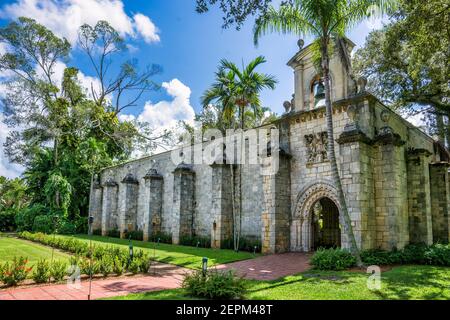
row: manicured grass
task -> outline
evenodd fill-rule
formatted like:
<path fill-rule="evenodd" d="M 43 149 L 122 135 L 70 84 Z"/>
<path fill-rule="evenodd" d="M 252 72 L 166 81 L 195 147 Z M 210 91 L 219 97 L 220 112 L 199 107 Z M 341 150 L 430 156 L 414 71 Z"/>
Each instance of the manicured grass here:
<path fill-rule="evenodd" d="M 256 257 L 252 253 L 246 252 L 239 252 L 237 253 L 232 250 L 217 249 L 199 248 L 186 246 L 167 244 L 162 243 L 158 244 L 151 242 L 147 242 L 132 240 L 134 248 L 143 250 L 150 254 L 151 257 L 155 256 L 155 260 L 192 269 L 201 269 L 201 262 L 203 257 L 207 257 L 210 266 L 241 260 L 250 259 Z M 92 240 L 93 244 L 113 245 L 117 245 L 128 249 L 129 242 L 128 240 L 108 237 L 81 235 L 76 235 L 74 236 L 58 236 L 61 237 L 74 237 L 79 240 L 86 241 Z"/>
<path fill-rule="evenodd" d="M 429 266 L 401 266 L 386 272 L 382 273 L 382 285 L 380 291 L 372 291 L 367 288 L 367 280 L 369 275 L 361 272 L 321 272 L 313 270 L 296 275 L 287 277 L 274 281 L 247 281 L 248 289 L 245 299 L 276 300 L 382 300 L 392 299 L 408 300 L 419 299 L 430 300 L 434 299 L 445 300 L 450 300 L 450 268 Z M 156 292 L 133 294 L 123 297 L 111 298 L 121 300 L 160 300 L 165 299 L 174 300 L 191 299 L 184 294 L 183 288 Z"/>
<path fill-rule="evenodd" d="M 52 255 L 52 249 L 46 246 L 31 242 L 11 237 L 0 236 L 0 262 L 12 261 L 15 256 L 22 256 L 28 258 L 30 266 L 35 264 L 38 260 L 42 259 L 46 259 L 50 260 Z M 69 255 L 56 250 L 54 250 L 54 260 L 68 259 Z"/>

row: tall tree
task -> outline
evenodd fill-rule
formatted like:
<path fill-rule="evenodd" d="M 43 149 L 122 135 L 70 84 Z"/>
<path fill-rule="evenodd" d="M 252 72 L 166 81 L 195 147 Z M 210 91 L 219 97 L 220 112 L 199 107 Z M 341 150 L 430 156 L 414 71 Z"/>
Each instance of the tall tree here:
<path fill-rule="evenodd" d="M 135 147 L 145 145 L 146 150 L 152 149 L 169 138 L 166 133 L 155 135 L 147 125 L 134 121 L 119 121 L 119 113 L 136 102 L 145 92 L 159 88 L 149 78 L 161 70 L 157 66 L 146 68 L 143 72 L 139 72 L 136 61 L 124 61 L 116 75 L 111 75 L 111 63 L 125 46 L 124 42 L 107 22 L 101 21 L 95 27 L 83 26 L 80 32 L 80 42 L 100 78 L 99 88 L 93 83 L 88 91 L 80 85 L 77 68 L 66 67 L 62 76 L 56 72 L 68 62 L 71 47 L 67 40 L 58 38 L 49 30 L 32 19 L 20 18 L 0 29 L 0 43 L 5 44 L 6 52 L 0 55 L 0 69 L 7 77 L 2 79 L 6 89 L 6 96 L 2 98 L 4 121 L 12 129 L 5 143 L 5 152 L 10 161 L 22 164 L 26 167 L 25 175 L 30 189 L 33 193 L 34 201 L 53 207 L 69 206 L 69 215 L 74 216 L 81 214 L 86 215 L 89 184 L 93 166 L 100 163 L 79 155 L 84 141 L 96 141 L 107 161 L 121 161 L 128 158 Z M 41 194 L 47 184 L 48 194 L 53 194 L 55 198 L 51 201 Z M 62 198 L 62 192 L 70 191 L 71 197 L 70 202 Z M 75 186 L 69 190 L 68 185 Z M 60 191 L 54 189 L 61 187 Z"/>
<path fill-rule="evenodd" d="M 450 11 L 450 3 L 445 0 L 424 1 L 416 0 L 400 0 L 398 9 L 391 17 L 391 22 L 381 30 L 374 31 L 367 37 L 365 45 L 355 53 L 353 64 L 355 72 L 367 78 L 369 90 L 376 94 L 385 103 L 410 115 L 422 114 L 431 116 L 432 125 L 427 128 L 433 134 L 437 134 L 442 141 L 450 142 L 449 118 L 450 114 L 450 89 L 449 85 L 450 65 Z"/>
<path fill-rule="evenodd" d="M 42 144 L 53 142 L 56 151 L 60 132 L 52 120 L 60 121 L 56 119 L 62 106 L 56 102 L 60 96 L 58 81 L 54 76 L 56 66 L 59 61 L 66 61 L 70 50 L 70 44 L 64 39 L 60 39 L 47 29 L 33 20 L 26 18 L 19 18 L 18 22 L 13 22 L 0 30 L 0 42 L 5 43 L 9 51 L 0 56 L 0 70 L 12 74 L 11 78 L 5 83 L 7 87 L 6 96 L 3 100 L 3 106 L 6 123 L 13 129 L 6 142 L 6 153 L 11 161 L 25 164 L 33 154 L 33 150 L 37 148 Z M 48 116 L 52 114 L 56 117 Z"/>
<path fill-rule="evenodd" d="M 356 257 L 359 265 L 362 265 L 359 251 L 353 231 L 344 193 L 342 186 L 337 164 L 334 143 L 334 132 L 333 125 L 329 67 L 330 55 L 330 47 L 335 39 L 342 39 L 347 31 L 371 15 L 375 6 L 381 13 L 393 7 L 395 1 L 383 0 L 296 0 L 291 3 L 283 4 L 277 9 L 270 7 L 265 14 L 257 19 L 254 29 L 255 44 L 261 36 L 268 32 L 292 33 L 302 36 L 313 36 L 319 49 L 321 61 L 321 72 L 325 88 L 326 117 L 328 141 L 328 152 L 334 184 L 337 190 L 344 222 L 344 229 L 350 241 L 351 251 Z"/>
<path fill-rule="evenodd" d="M 151 79 L 162 71 L 162 67 L 154 63 L 140 68 L 136 59 L 122 61 L 121 57 L 128 51 L 125 41 L 113 27 L 106 21 L 100 20 L 93 26 L 87 24 L 81 25 L 78 35 L 78 43 L 89 59 L 94 74 L 100 83 L 91 83 L 90 94 L 95 103 L 116 115 L 131 107 L 138 105 L 145 94 L 151 91 L 157 90 L 161 87 Z M 164 147 L 171 145 L 173 137 L 170 129 L 154 135 L 155 128 L 152 128 L 148 122 L 136 120 L 130 121 L 136 129 L 132 132 L 115 132 L 110 135 L 113 140 L 128 136 L 134 140 L 134 146 L 147 153 L 159 146 Z M 115 72 L 111 65 L 120 65 L 119 71 Z"/>
<path fill-rule="evenodd" d="M 223 132 L 228 128 L 236 129 L 236 125 L 241 130 L 246 130 L 246 118 L 261 119 L 263 116 L 263 110 L 260 99 L 260 92 L 264 89 L 274 89 L 277 82 L 275 78 L 271 75 L 256 72 L 256 68 L 267 61 L 260 55 L 245 66 L 241 70 L 233 63 L 227 60 L 222 60 L 216 73 L 216 79 L 210 89 L 206 90 L 201 100 L 202 105 L 207 109 L 211 104 L 220 105 L 219 122 L 220 128 Z M 242 170 L 239 170 L 238 181 L 238 190 L 234 190 L 235 180 L 235 173 L 233 163 L 231 163 L 230 168 L 232 176 L 232 197 L 234 237 L 234 249 L 238 251 L 241 231 L 242 209 Z M 237 204 L 235 198 L 235 194 L 239 194 L 239 200 Z"/>
<path fill-rule="evenodd" d="M 121 54 L 128 50 L 124 40 L 114 28 L 106 21 L 98 21 L 95 26 L 85 24 L 80 27 L 78 38 L 79 45 L 89 58 L 95 74 L 101 85 L 97 87 L 92 83 L 90 89 L 92 97 L 97 104 L 111 107 L 113 111 L 117 114 L 125 109 L 136 105 L 144 93 L 160 88 L 159 85 L 152 81 L 152 77 L 162 71 L 161 66 L 152 64 L 144 68 L 144 71 L 140 72 L 136 60 L 127 60 L 120 65 L 120 70 L 115 75 L 111 70 L 111 65 L 118 62 Z"/>

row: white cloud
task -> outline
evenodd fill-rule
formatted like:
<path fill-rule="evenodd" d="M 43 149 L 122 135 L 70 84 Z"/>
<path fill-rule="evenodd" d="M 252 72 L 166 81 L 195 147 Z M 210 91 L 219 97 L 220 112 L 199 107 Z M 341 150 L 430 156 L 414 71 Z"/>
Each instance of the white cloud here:
<path fill-rule="evenodd" d="M 146 102 L 143 112 L 138 116 L 138 120 L 148 122 L 152 126 L 156 128 L 174 128 L 179 120 L 183 120 L 192 123 L 194 119 L 195 113 L 190 104 L 190 98 L 191 92 L 190 88 L 177 79 L 174 79 L 169 82 L 165 82 L 161 85 L 172 98 L 174 99 L 170 101 L 161 101 L 155 104 L 149 101 Z"/>
<path fill-rule="evenodd" d="M 190 98 L 191 92 L 190 88 L 177 79 L 174 79 L 169 82 L 165 82 L 161 85 L 173 99 L 169 101 L 164 100 L 156 103 L 150 101 L 146 101 L 143 111 L 137 116 L 126 114 L 119 115 L 119 119 L 122 121 L 132 121 L 137 120 L 141 122 L 148 122 L 153 129 L 154 136 L 163 133 L 165 129 L 170 130 L 176 133 L 180 133 L 179 130 L 178 121 L 182 120 L 194 126 L 195 111 L 190 104 Z M 138 157 L 143 155 L 141 152 L 137 151 L 133 153 L 133 157 Z M 157 153 L 165 150 L 164 148 L 159 147 L 153 151 Z"/>
<path fill-rule="evenodd" d="M 140 33 L 145 41 L 145 42 L 149 43 L 158 42 L 160 41 L 160 38 L 158 34 L 158 30 L 152 21 L 146 16 L 142 14 L 138 13 L 133 18 L 135 23 L 135 27 L 138 33 Z"/>
<path fill-rule="evenodd" d="M 157 42 L 160 40 L 157 28 L 147 16 L 140 14 L 136 14 L 133 18 L 127 15 L 124 9 L 124 3 L 120 0 L 18 0 L 14 3 L 5 5 L 0 12 L 0 17 L 4 18 L 13 19 L 23 16 L 26 16 L 34 19 L 51 30 L 57 35 L 61 37 L 66 37 L 72 44 L 76 43 L 79 26 L 85 23 L 94 25 L 100 20 L 106 20 L 123 36 L 128 36 L 135 37 L 140 36 L 147 42 Z"/>
<path fill-rule="evenodd" d="M 137 119 L 136 118 L 134 115 L 123 114 L 119 114 L 119 120 L 123 122 L 124 121 L 131 121 L 131 122 Z"/>

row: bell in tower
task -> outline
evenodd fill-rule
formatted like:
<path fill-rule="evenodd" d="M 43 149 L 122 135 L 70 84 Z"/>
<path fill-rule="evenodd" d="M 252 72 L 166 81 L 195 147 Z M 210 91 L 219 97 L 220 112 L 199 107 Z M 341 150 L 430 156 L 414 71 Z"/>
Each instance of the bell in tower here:
<path fill-rule="evenodd" d="M 322 80 L 320 79 L 318 80 L 316 80 L 313 85 L 314 101 L 314 107 L 316 108 L 325 106 L 325 88 Z"/>
<path fill-rule="evenodd" d="M 313 45 L 305 45 L 303 39 L 298 42 L 298 52 L 289 60 L 288 65 L 294 70 L 294 103 L 289 111 L 305 111 L 325 106 L 325 95 L 324 84 L 320 78 L 320 70 L 317 70 L 314 61 Z M 332 102 L 347 98 L 354 94 L 354 81 L 351 75 L 346 70 L 342 64 L 342 60 L 338 53 L 333 53 L 330 58 L 330 98 Z M 350 56 L 355 44 L 345 37 L 345 48 Z"/>

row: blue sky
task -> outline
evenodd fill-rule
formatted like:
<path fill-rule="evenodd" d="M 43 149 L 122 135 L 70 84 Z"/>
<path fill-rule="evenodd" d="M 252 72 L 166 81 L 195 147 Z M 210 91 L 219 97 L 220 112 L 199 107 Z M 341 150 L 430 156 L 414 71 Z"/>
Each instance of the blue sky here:
<path fill-rule="evenodd" d="M 118 29 L 132 47 L 122 59 L 135 58 L 139 60 L 140 66 L 155 63 L 163 66 L 163 73 L 153 79 L 160 83 L 167 83 L 161 90 L 147 94 L 137 106 L 126 110 L 126 114 L 137 116 L 144 113 L 144 107 L 147 103 L 146 119 L 163 117 L 154 123 L 164 125 L 172 118 L 192 117 L 193 113 L 190 108 L 197 112 L 201 110 L 199 99 L 203 92 L 212 82 L 220 59 L 225 58 L 237 63 L 248 62 L 259 55 L 265 56 L 268 62 L 258 70 L 275 75 L 279 82 L 275 91 L 263 91 L 262 96 L 263 104 L 279 114 L 283 111 L 282 102 L 291 98 L 293 91 L 293 72 L 285 63 L 297 52 L 297 36 L 272 34 L 262 38 L 258 47 L 253 46 L 252 35 L 253 18 L 249 20 L 239 32 L 232 28 L 223 31 L 221 13 L 217 8 L 203 15 L 195 13 L 195 0 L 150 0 L 140 1 L 122 0 L 1 0 L 0 5 L 0 24 L 4 25 L 22 15 L 32 17 L 59 35 L 68 37 L 73 43 L 78 25 L 84 22 L 94 24 L 97 19 L 106 19 Z M 94 75 L 86 58 L 75 45 L 68 65 L 78 67 L 89 82 Z M 370 31 L 369 23 L 361 23 L 348 36 L 359 46 L 363 45 L 365 38 Z M 176 112 L 171 112 L 171 108 L 178 108 Z M 308 44 L 311 39 L 305 39 Z M 6 136 L 4 131 L 1 136 Z"/>

